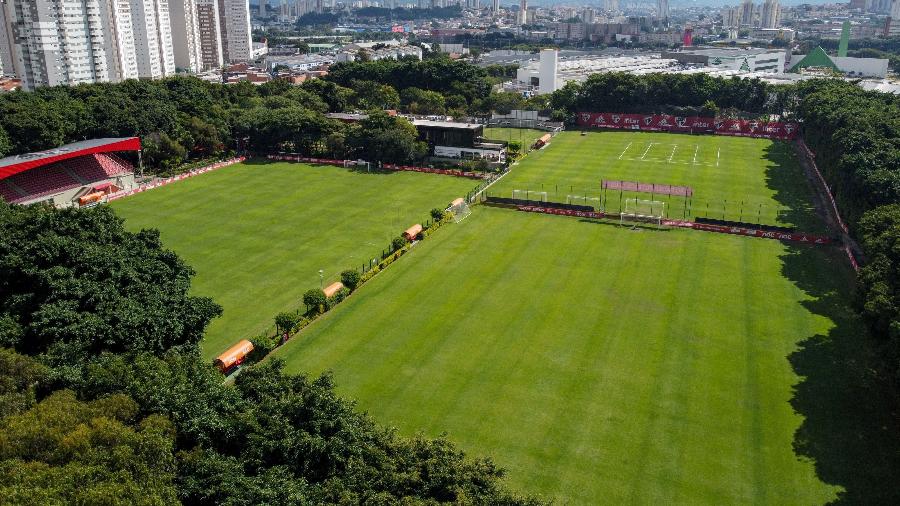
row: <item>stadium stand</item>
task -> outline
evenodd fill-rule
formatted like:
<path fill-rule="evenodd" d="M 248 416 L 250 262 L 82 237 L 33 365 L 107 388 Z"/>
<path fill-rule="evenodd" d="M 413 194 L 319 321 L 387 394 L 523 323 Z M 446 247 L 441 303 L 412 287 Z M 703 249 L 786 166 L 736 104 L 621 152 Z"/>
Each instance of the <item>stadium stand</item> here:
<path fill-rule="evenodd" d="M 140 149 L 139 139 L 134 138 L 118 139 L 100 139 L 75 143 L 43 152 L 20 155 L 0 159 L 0 197 L 9 202 L 23 204 L 46 201 L 50 201 L 57 206 L 67 206 L 91 204 L 98 202 L 97 198 L 88 199 L 82 198 L 85 194 L 101 192 L 105 194 L 112 191 L 129 188 L 134 185 L 134 170 L 130 163 L 113 153 L 113 151 L 135 151 Z"/>

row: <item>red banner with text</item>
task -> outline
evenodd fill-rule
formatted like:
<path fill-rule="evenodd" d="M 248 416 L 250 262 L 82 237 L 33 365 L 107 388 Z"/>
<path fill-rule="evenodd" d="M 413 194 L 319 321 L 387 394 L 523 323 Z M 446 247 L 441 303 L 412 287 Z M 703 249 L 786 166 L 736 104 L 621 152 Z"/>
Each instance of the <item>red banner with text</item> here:
<path fill-rule="evenodd" d="M 683 117 L 668 115 L 627 114 L 613 113 L 577 113 L 577 124 L 584 127 L 691 133 L 698 133 L 752 137 L 789 140 L 795 137 L 799 126 L 794 123 L 772 122 L 764 122 L 756 120 L 722 119 L 698 117 Z"/>

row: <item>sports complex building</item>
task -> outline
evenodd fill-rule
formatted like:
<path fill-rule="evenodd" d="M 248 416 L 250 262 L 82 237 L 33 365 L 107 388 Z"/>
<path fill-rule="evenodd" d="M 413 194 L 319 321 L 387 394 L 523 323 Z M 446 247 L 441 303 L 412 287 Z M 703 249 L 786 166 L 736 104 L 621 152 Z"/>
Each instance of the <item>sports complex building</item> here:
<path fill-rule="evenodd" d="M 132 188 L 135 184 L 133 164 L 119 153 L 140 152 L 141 146 L 139 137 L 110 138 L 81 141 L 65 145 L 51 150 L 12 156 L 0 159 L 0 195 L 7 203 L 28 204 L 46 202 L 58 207 L 77 207 L 94 205 L 104 200 L 107 195 Z"/>

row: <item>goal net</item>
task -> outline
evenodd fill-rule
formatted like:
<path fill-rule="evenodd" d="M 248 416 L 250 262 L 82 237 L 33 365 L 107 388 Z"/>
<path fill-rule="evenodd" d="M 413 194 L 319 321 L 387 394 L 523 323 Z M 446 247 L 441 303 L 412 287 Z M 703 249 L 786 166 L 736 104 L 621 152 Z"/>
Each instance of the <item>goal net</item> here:
<path fill-rule="evenodd" d="M 527 190 L 512 190 L 512 199 L 537 200 L 543 202 L 547 202 L 547 192 L 542 192 Z"/>
<path fill-rule="evenodd" d="M 567 195 L 566 204 L 585 205 L 595 205 L 597 208 L 602 210 L 601 202 L 601 198 L 597 197 L 589 197 L 585 195 Z"/>
<path fill-rule="evenodd" d="M 635 222 L 654 223 L 660 226 L 661 222 L 665 215 L 665 202 L 652 200 L 645 200 L 633 198 L 625 199 L 624 205 L 620 213 L 620 224 L 624 224 L 625 220 Z"/>
<path fill-rule="evenodd" d="M 449 210 L 453 215 L 454 222 L 457 223 L 461 222 L 471 214 L 471 210 L 468 204 L 464 198 L 458 198 L 451 203 Z"/>

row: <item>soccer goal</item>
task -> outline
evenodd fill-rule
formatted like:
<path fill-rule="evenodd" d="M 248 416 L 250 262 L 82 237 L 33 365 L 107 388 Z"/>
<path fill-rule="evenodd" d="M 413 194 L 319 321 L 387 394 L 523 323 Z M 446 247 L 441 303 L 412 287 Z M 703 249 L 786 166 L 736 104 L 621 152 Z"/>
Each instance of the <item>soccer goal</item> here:
<path fill-rule="evenodd" d="M 626 220 L 634 222 L 654 223 L 658 226 L 661 226 L 661 222 L 665 215 L 665 202 L 659 201 L 630 198 L 625 200 L 623 208 L 620 213 L 620 224 L 624 224 Z"/>
<path fill-rule="evenodd" d="M 512 190 L 512 199 L 533 200 L 538 200 L 542 202 L 547 202 L 547 192 L 542 192 L 527 190 Z"/>
<path fill-rule="evenodd" d="M 471 210 L 468 204 L 464 198 L 458 198 L 453 201 L 448 209 L 453 215 L 454 223 L 458 223 L 462 221 L 466 218 L 471 214 Z"/>

